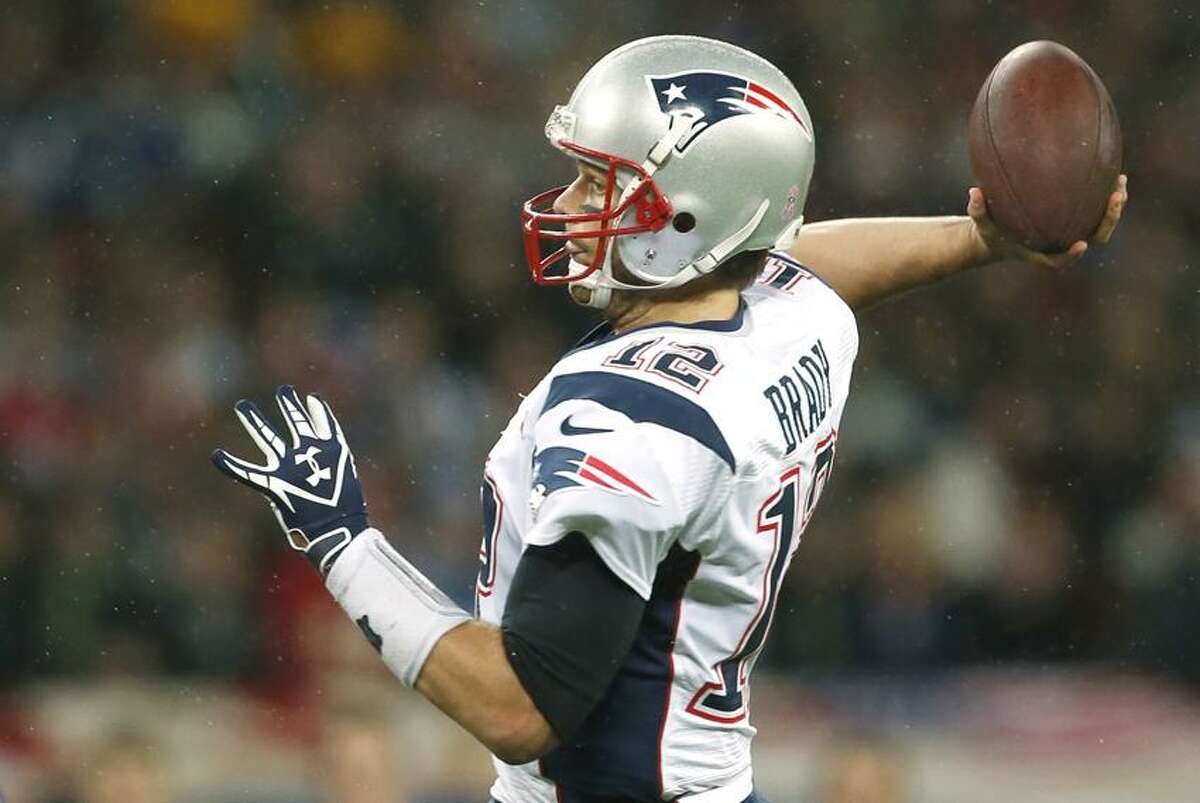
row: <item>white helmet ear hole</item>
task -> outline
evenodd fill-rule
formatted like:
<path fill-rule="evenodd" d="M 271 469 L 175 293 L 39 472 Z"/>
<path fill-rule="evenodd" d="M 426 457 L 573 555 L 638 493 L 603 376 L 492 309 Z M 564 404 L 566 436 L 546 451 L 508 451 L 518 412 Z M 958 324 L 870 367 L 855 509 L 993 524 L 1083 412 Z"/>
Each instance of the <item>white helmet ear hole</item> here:
<path fill-rule="evenodd" d="M 674 216 L 672 223 L 674 230 L 680 233 L 686 233 L 692 231 L 696 225 L 696 219 L 690 212 L 680 212 Z"/>

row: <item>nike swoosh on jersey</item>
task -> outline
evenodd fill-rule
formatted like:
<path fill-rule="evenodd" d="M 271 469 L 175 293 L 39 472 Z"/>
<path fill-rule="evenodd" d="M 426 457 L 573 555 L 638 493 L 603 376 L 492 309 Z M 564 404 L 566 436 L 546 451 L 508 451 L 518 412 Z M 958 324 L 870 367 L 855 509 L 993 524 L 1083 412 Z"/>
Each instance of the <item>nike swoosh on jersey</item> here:
<path fill-rule="evenodd" d="M 561 433 L 566 436 L 589 434 L 605 433 L 612 432 L 613 429 L 583 427 L 575 426 L 570 423 L 572 415 L 563 420 L 560 429 Z"/>

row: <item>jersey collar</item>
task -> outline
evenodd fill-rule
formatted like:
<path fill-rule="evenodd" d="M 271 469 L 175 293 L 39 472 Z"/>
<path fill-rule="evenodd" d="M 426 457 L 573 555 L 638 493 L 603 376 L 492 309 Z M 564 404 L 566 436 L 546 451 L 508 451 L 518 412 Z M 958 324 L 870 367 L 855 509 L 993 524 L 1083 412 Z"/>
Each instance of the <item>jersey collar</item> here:
<path fill-rule="evenodd" d="M 592 329 L 571 348 L 568 354 L 603 344 L 629 334 L 660 328 L 668 328 L 703 330 L 721 332 L 734 332 L 740 330 L 744 324 L 748 306 L 744 296 L 739 296 L 738 309 L 731 318 L 687 323 L 670 322 L 670 321 L 648 324 L 619 332 L 614 332 L 609 322 L 603 322 Z"/>

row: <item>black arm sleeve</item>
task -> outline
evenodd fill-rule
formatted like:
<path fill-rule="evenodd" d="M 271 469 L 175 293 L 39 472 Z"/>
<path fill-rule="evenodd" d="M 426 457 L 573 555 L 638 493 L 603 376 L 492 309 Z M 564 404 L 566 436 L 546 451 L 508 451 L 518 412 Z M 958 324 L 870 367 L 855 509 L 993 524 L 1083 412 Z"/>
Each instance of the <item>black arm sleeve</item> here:
<path fill-rule="evenodd" d="M 562 743 L 569 740 L 604 694 L 634 642 L 647 603 L 609 569 L 582 533 L 573 532 L 551 546 L 531 546 L 525 551 L 517 567 L 502 620 L 502 639 L 510 662 L 520 682 Z"/>

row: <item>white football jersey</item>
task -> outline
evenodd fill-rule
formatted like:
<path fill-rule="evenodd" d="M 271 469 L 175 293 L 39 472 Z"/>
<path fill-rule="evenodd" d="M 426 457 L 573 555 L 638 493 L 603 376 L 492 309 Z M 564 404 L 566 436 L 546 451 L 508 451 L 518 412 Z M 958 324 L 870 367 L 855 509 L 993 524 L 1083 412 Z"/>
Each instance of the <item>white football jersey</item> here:
<path fill-rule="evenodd" d="M 854 313 L 829 287 L 791 258 L 777 252 L 756 284 L 744 292 L 737 316 L 728 321 L 652 325 L 614 334 L 601 328 L 562 358 L 522 403 L 487 459 L 483 489 L 485 529 L 477 591 L 478 616 L 499 625 L 514 572 L 526 545 L 549 545 L 573 531 L 582 532 L 613 573 L 648 602 L 639 635 L 609 690 L 569 745 L 520 768 L 496 762 L 498 777 L 491 794 L 502 803 L 570 803 L 580 793 L 585 800 L 676 800 L 739 803 L 751 793 L 749 677 L 771 624 L 780 584 L 829 474 L 858 344 Z"/>

